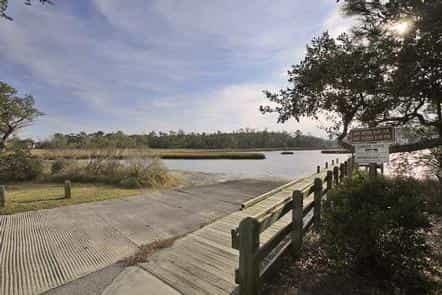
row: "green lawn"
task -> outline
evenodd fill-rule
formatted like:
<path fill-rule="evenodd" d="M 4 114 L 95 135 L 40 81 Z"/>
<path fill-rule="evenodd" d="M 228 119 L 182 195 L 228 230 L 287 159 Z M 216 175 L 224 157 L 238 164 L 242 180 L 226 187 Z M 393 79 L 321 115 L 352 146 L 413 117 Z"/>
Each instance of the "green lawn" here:
<path fill-rule="evenodd" d="M 63 185 L 57 184 L 44 184 L 22 183 L 7 186 L 7 202 L 5 207 L 0 209 L 0 214 L 10 214 L 27 211 L 34 210 L 51 208 L 87 202 L 92 202 L 131 196 L 140 194 L 143 190 L 135 189 L 126 189 L 108 185 L 80 184 L 72 184 L 72 199 L 64 199 L 64 190 Z"/>

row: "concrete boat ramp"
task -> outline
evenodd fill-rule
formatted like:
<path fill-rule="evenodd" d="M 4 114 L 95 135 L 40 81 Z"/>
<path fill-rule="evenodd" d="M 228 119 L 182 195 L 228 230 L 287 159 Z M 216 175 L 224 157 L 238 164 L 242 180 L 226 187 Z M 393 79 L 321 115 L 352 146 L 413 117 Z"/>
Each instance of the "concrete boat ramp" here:
<path fill-rule="evenodd" d="M 238 210 L 241 203 L 278 186 L 281 182 L 249 179 L 232 181 L 183 189 L 150 192 L 140 196 L 94 203 L 83 204 L 0 217 L 0 295 L 17 295 L 40 294 L 46 292 L 54 294 L 136 294 L 137 287 L 144 294 L 182 294 L 181 289 L 173 286 L 171 279 L 163 279 L 161 274 L 152 274 L 146 271 L 153 267 L 151 263 L 124 269 L 121 265 L 115 263 L 135 253 L 139 246 L 163 239 L 195 231 L 205 225 Z M 196 231 L 194 236 L 183 238 L 192 242 L 170 256 L 157 270 L 167 271 L 169 266 L 168 261 L 177 255 L 187 255 L 176 263 L 180 263 L 193 259 L 192 247 L 200 244 L 207 249 L 206 256 L 213 252 L 212 246 Z M 230 216 L 224 220 L 207 227 L 206 233 L 217 240 L 227 241 L 228 233 L 215 228 L 229 220 L 234 221 Z M 207 269 L 205 276 L 210 276 L 218 266 L 202 264 L 195 268 L 194 276 Z M 233 271 L 233 262 L 227 261 L 219 265 L 223 270 L 229 268 Z M 234 255 L 233 250 L 225 248 L 225 255 Z M 195 257 L 194 265 L 204 257 Z M 176 246 L 182 245 L 182 241 L 177 241 Z M 152 262 L 162 258 L 155 256 Z M 218 257 L 218 249 L 213 258 Z"/>
<path fill-rule="evenodd" d="M 324 177 L 323 172 L 290 183 L 249 203 L 246 209 L 239 211 L 240 206 L 246 201 L 280 186 L 283 182 L 258 180 L 240 180 L 182 189 L 153 192 L 142 196 L 31 212 L 9 216 L 0 216 L 0 294 L 90 295 L 116 295 L 135 294 L 151 295 L 237 294 L 237 286 L 234 281 L 234 273 L 238 263 L 238 251 L 231 248 L 231 230 L 237 227 L 240 221 L 247 216 L 253 216 L 291 197 L 293 190 L 304 190 L 311 186 L 314 177 Z M 118 261 L 135 253 L 139 246 L 163 239 L 184 234 L 188 234 L 178 240 L 169 248 L 157 251 L 147 262 L 128 267 Z M 292 221 L 290 216 L 284 216 L 261 234 L 261 243 L 265 243 L 279 230 Z"/>

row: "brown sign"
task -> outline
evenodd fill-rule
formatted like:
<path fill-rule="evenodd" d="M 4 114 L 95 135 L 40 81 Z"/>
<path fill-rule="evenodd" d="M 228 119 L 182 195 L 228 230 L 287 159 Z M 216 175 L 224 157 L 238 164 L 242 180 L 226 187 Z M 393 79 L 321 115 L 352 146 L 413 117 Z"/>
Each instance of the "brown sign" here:
<path fill-rule="evenodd" d="M 354 129 L 350 131 L 350 140 L 352 144 L 364 143 L 375 142 L 394 142 L 395 138 L 394 127 L 378 127 L 376 128 L 358 129 Z"/>

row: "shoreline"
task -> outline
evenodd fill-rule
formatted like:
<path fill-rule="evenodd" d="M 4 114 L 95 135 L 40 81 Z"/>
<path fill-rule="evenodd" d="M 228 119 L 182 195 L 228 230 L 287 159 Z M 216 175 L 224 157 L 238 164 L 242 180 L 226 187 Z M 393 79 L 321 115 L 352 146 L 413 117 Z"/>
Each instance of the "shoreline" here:
<path fill-rule="evenodd" d="M 198 171 L 194 171 L 174 169 L 169 169 L 170 174 L 178 179 L 180 184 L 176 188 L 191 187 L 208 185 L 216 183 L 226 182 L 230 181 L 246 179 L 250 179 L 266 181 L 273 181 L 288 182 L 292 180 L 286 177 L 278 176 L 245 176 L 222 173 L 214 173 Z"/>
<path fill-rule="evenodd" d="M 69 159 L 83 160 L 93 158 L 125 159 L 136 158 L 146 158 L 177 159 L 215 159 L 248 160 L 262 160 L 266 158 L 263 152 L 280 151 L 286 152 L 293 151 L 312 151 L 319 150 L 323 151 L 334 150 L 320 147 L 286 148 L 266 148 L 244 149 L 152 149 L 148 148 L 144 149 L 32 149 L 31 154 L 35 157 L 44 160 Z"/>

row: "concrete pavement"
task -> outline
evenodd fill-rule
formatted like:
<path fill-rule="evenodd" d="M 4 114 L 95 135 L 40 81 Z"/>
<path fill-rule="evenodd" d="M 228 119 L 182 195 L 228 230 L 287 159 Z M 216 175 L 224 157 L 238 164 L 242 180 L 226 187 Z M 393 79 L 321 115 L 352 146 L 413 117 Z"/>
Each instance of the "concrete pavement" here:
<path fill-rule="evenodd" d="M 30 212 L 8 216 L 0 216 L 0 294 L 39 294 L 54 288 L 53 292 L 57 292 L 58 288 L 67 283 L 65 291 L 71 286 L 71 293 L 64 292 L 59 294 L 73 294 L 83 286 L 83 293 L 97 286 L 96 295 L 103 291 L 109 294 L 119 294 L 125 287 L 117 286 L 111 287 L 102 281 L 117 282 L 118 276 L 132 277 L 136 280 L 146 280 L 147 275 L 132 269 L 123 271 L 114 264 L 121 259 L 134 254 L 140 245 L 193 231 L 214 220 L 238 209 L 241 202 L 265 192 L 281 184 L 281 182 L 257 180 L 238 180 L 191 188 L 153 192 L 140 196 L 94 203 L 83 204 L 53 209 Z M 95 275 L 101 278 L 94 284 L 90 277 Z M 95 273 L 83 280 L 73 281 L 91 273 Z M 154 278 L 150 278 L 153 286 L 157 282 Z"/>

